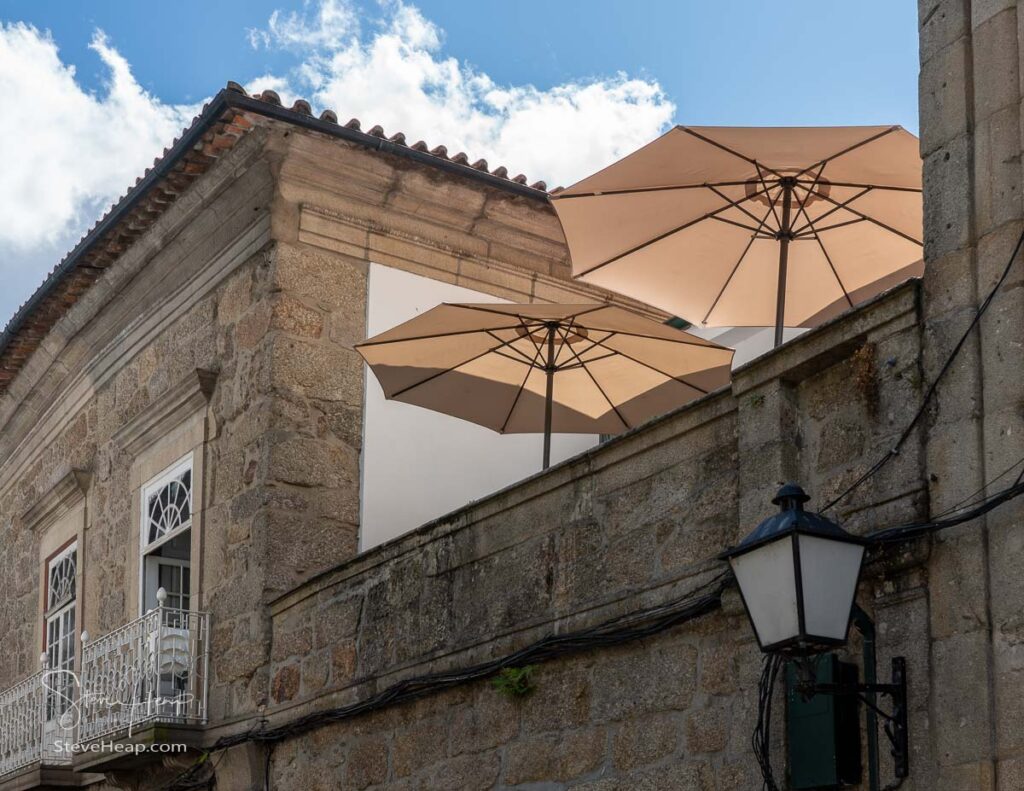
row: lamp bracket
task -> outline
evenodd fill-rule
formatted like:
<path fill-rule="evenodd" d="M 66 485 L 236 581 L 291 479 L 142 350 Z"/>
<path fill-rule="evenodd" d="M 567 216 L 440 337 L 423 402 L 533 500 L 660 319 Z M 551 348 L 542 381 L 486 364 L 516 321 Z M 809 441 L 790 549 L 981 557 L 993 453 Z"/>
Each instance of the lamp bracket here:
<path fill-rule="evenodd" d="M 892 682 L 887 684 L 849 684 L 817 683 L 813 681 L 802 681 L 797 686 L 797 690 L 809 698 L 817 694 L 840 695 L 855 695 L 871 709 L 885 720 L 883 728 L 891 745 L 895 776 L 901 779 L 907 777 L 909 772 L 909 751 L 906 662 L 904 657 L 894 657 L 892 661 Z M 876 706 L 872 698 L 877 694 L 885 695 L 890 698 L 892 711 L 887 713 Z"/>

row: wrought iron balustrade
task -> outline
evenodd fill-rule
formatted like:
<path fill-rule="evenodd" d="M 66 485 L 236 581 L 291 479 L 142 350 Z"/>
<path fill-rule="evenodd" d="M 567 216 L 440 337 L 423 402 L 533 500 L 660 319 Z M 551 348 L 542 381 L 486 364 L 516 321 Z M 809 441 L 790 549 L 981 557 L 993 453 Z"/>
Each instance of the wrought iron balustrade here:
<path fill-rule="evenodd" d="M 71 746 L 74 742 L 75 704 L 75 684 L 64 675 L 46 670 L 45 661 L 43 669 L 0 693 L 0 777 L 37 763 L 51 766 L 69 764 L 71 760 Z"/>
<path fill-rule="evenodd" d="M 82 743 L 135 730 L 152 723 L 205 724 L 207 715 L 207 689 L 209 626 L 209 614 L 164 607 L 160 606 L 102 637 L 83 643 L 78 738 Z"/>

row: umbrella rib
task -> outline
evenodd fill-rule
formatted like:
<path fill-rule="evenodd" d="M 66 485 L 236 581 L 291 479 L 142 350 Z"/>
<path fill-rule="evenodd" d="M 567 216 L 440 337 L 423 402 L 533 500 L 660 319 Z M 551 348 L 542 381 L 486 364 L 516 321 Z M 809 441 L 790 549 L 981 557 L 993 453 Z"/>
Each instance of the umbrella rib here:
<path fill-rule="evenodd" d="M 625 257 L 657 243 L 698 223 L 716 216 L 732 206 L 726 205 L 672 229 L 600 263 L 580 273 L 579 277 L 592 273 Z M 767 191 L 766 187 L 748 196 L 752 198 Z M 584 315 L 579 313 L 575 316 Z"/>
<path fill-rule="evenodd" d="M 527 372 L 520 386 L 499 432 L 503 434 L 508 424 L 529 379 L 534 370 L 538 368 L 536 364 L 537 360 L 541 354 L 542 350 L 541 346 L 535 344 L 537 349 L 537 353 L 528 367 Z"/>
<path fill-rule="evenodd" d="M 766 195 L 768 195 L 769 201 L 770 212 L 774 217 L 779 230 L 782 230 L 782 222 L 775 208 L 782 190 L 775 196 L 774 201 L 771 197 L 769 188 L 761 170 L 760 166 L 757 166 L 757 172 L 758 178 L 764 189 Z"/>
<path fill-rule="evenodd" d="M 477 328 L 469 330 L 433 333 L 427 335 L 403 337 L 376 341 L 371 339 L 355 345 L 355 349 L 377 346 L 431 339 L 481 333 L 491 334 L 493 332 L 506 329 L 514 329 L 514 327 L 502 326 L 503 327 L 481 328 Z"/>
<path fill-rule="evenodd" d="M 814 163 L 801 171 L 796 175 L 798 176 L 803 174 L 819 165 L 823 165 L 872 142 L 873 142 L 899 129 L 895 124 L 888 128 L 846 148 L 818 162 Z"/>
<path fill-rule="evenodd" d="M 759 169 L 763 167 L 781 178 L 781 174 L 767 166 L 759 164 L 757 160 L 747 156 L 721 143 L 699 133 L 688 127 L 679 127 L 684 131 L 693 136 L 730 154 L 750 164 L 752 164 Z"/>
<path fill-rule="evenodd" d="M 519 313 L 511 313 L 479 305 L 460 303 L 443 303 L 455 307 L 470 310 L 474 310 L 518 319 L 521 325 L 530 321 L 542 324 L 547 321 L 562 321 L 570 319 L 609 307 L 608 302 L 589 306 L 585 309 L 565 316 L 560 319 L 546 319 L 529 316 Z M 492 329 L 514 329 L 514 325 L 510 327 L 500 327 Z M 554 304 L 552 303 L 533 303 L 537 305 Z"/>
<path fill-rule="evenodd" d="M 508 348 L 512 350 L 521 356 L 522 360 L 516 360 L 519 361 L 524 361 L 528 364 L 532 364 L 532 361 L 529 355 L 513 345 L 509 345 Z M 503 342 L 501 338 L 488 331 L 487 334 L 500 343 Z M 507 355 L 502 355 L 507 357 L 510 359 L 517 359 Z M 514 343 L 513 339 L 512 343 Z"/>
<path fill-rule="evenodd" d="M 823 242 L 815 231 L 813 238 L 817 241 L 820 248 L 848 303 L 849 307 L 853 307 L 853 302 L 838 273 L 829 254 L 826 249 Z"/>
<path fill-rule="evenodd" d="M 823 163 L 817 171 L 809 189 L 805 189 L 805 194 L 801 200 L 798 207 L 797 214 L 803 214 L 806 219 L 810 222 L 810 218 L 806 211 L 806 205 L 810 198 L 812 191 L 816 188 L 820 181 L 823 172 L 827 163 Z M 789 231 L 795 235 L 791 226 Z"/>
<path fill-rule="evenodd" d="M 793 233 L 798 234 L 805 232 L 807 228 L 813 228 L 815 222 L 820 222 L 827 217 L 841 210 L 846 208 L 858 199 L 872 191 L 873 187 L 867 186 L 858 193 L 832 208 L 822 214 L 814 220 L 810 218 L 806 211 L 802 212 L 807 222 Z M 808 198 L 813 190 L 807 189 L 807 196 Z M 816 190 L 813 194 L 820 195 Z"/>
<path fill-rule="evenodd" d="M 679 339 L 668 338 L 623 330 L 615 330 L 599 327 L 593 327 L 589 329 L 594 329 L 610 333 L 602 340 L 606 340 L 611 334 L 628 336 L 679 344 L 711 349 L 720 348 L 725 348 L 711 342 L 701 343 Z M 600 345 L 600 342 L 594 340 L 594 345 L 583 351 L 587 351 L 594 346 Z M 685 332 L 679 331 L 685 335 Z"/>
<path fill-rule="evenodd" d="M 610 353 L 600 355 L 600 356 L 592 358 L 585 362 L 589 364 L 616 356 L 617 353 L 613 352 L 608 352 Z M 574 370 L 580 368 L 584 364 L 582 361 L 579 363 L 573 363 L 561 366 L 558 370 Z"/>
<path fill-rule="evenodd" d="M 502 357 L 518 364 L 528 365 L 528 366 L 532 364 L 530 360 L 508 354 L 499 350 L 495 350 L 493 353 L 498 356 Z"/>
<path fill-rule="evenodd" d="M 679 377 L 674 376 L 634 357 L 621 351 L 605 346 L 603 342 L 598 342 L 598 345 L 627 359 L 637 364 L 647 368 L 663 376 L 693 389 L 697 390 L 701 393 L 706 395 L 709 391 L 699 387 Z"/>
<path fill-rule="evenodd" d="M 734 276 L 736 272 L 754 243 L 756 237 L 752 236 L 740 256 L 707 312 L 702 320 L 702 324 L 705 324 L 708 318 L 717 305 Z M 761 221 L 762 227 L 773 210 L 770 207 Z"/>
<path fill-rule="evenodd" d="M 624 426 L 628 430 L 632 427 L 619 410 L 598 382 L 596 378 L 575 350 L 567 343 L 567 334 L 564 341 L 570 352 L 575 356 L 583 370 L 585 371 L 598 390 Z M 606 336 L 605 340 L 613 336 L 614 332 L 612 335 Z M 610 357 L 615 354 L 613 349 Z"/>
<path fill-rule="evenodd" d="M 407 392 L 431 381 L 445 374 L 450 373 L 489 354 L 493 353 L 513 342 L 513 340 L 503 342 L 497 346 L 486 350 L 449 368 L 437 372 L 416 383 L 407 386 L 393 393 L 389 398 L 393 399 Z"/>
<path fill-rule="evenodd" d="M 849 207 L 849 205 L 842 205 L 829 196 L 816 191 L 815 194 L 818 195 L 823 199 L 833 204 L 838 208 L 843 208 L 855 215 L 892 233 L 918 245 L 922 247 L 922 242 L 901 231 L 890 226 L 878 220 Z"/>
<path fill-rule="evenodd" d="M 731 186 L 744 186 L 748 181 L 726 181 L 724 182 L 706 182 L 697 184 L 671 185 L 599 191 L 584 193 L 550 195 L 551 200 L 568 200 L 578 198 L 612 196 L 676 190 L 685 190 Z"/>
<path fill-rule="evenodd" d="M 763 222 L 758 220 L 757 216 L 743 206 L 739 202 L 732 199 L 717 189 L 710 185 L 707 187 L 723 200 L 730 204 L 748 216 L 752 220 L 755 222 Z"/>
<path fill-rule="evenodd" d="M 881 190 L 902 192 L 919 193 L 923 192 L 921 188 L 904 187 L 869 184 L 852 182 L 845 182 L 829 181 L 830 186 L 853 188 L 869 188 L 875 190 Z M 812 183 L 805 180 L 797 179 L 797 183 L 802 186 Z"/>
<path fill-rule="evenodd" d="M 863 218 L 860 217 L 820 228 L 816 228 L 812 225 L 810 227 L 810 232 L 802 232 L 798 236 L 801 238 L 809 238 L 818 233 L 860 223 L 866 220 Z"/>
<path fill-rule="evenodd" d="M 588 334 L 587 339 L 591 344 L 578 353 L 581 355 L 586 353 L 597 347 L 597 343 L 592 340 Z M 615 331 L 597 327 L 590 327 L 587 331 L 598 331 L 607 333 L 605 339 L 615 332 Z"/>
<path fill-rule="evenodd" d="M 719 222 L 732 225 L 751 232 L 753 234 L 757 235 L 762 233 L 761 229 L 756 227 L 726 218 L 717 216 L 710 218 Z M 774 238 L 773 236 L 769 238 Z"/>

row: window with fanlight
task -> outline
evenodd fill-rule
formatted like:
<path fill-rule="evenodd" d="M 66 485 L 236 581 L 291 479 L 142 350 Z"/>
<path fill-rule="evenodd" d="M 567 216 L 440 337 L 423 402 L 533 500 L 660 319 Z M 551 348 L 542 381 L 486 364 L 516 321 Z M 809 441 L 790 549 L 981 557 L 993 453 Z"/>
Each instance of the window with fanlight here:
<path fill-rule="evenodd" d="M 168 610 L 187 611 L 190 606 L 191 531 L 193 519 L 193 462 L 191 453 L 142 486 L 140 603 L 143 613 L 157 606 L 157 591 L 162 587 L 167 595 L 164 605 Z"/>
<path fill-rule="evenodd" d="M 76 584 L 78 559 L 77 542 L 72 542 L 49 559 L 46 566 L 45 627 L 45 652 L 47 675 L 46 719 L 52 721 L 68 710 L 72 702 L 74 685 L 76 627 Z"/>

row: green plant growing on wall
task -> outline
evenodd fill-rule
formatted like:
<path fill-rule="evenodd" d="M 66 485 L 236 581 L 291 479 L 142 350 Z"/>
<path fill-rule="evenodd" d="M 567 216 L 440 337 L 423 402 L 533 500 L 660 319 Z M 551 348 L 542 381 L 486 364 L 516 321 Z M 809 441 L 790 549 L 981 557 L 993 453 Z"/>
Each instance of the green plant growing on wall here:
<path fill-rule="evenodd" d="M 492 686 L 500 693 L 510 698 L 524 698 L 535 690 L 533 678 L 537 666 L 527 665 L 522 667 L 507 667 L 502 669 L 491 681 Z"/>

